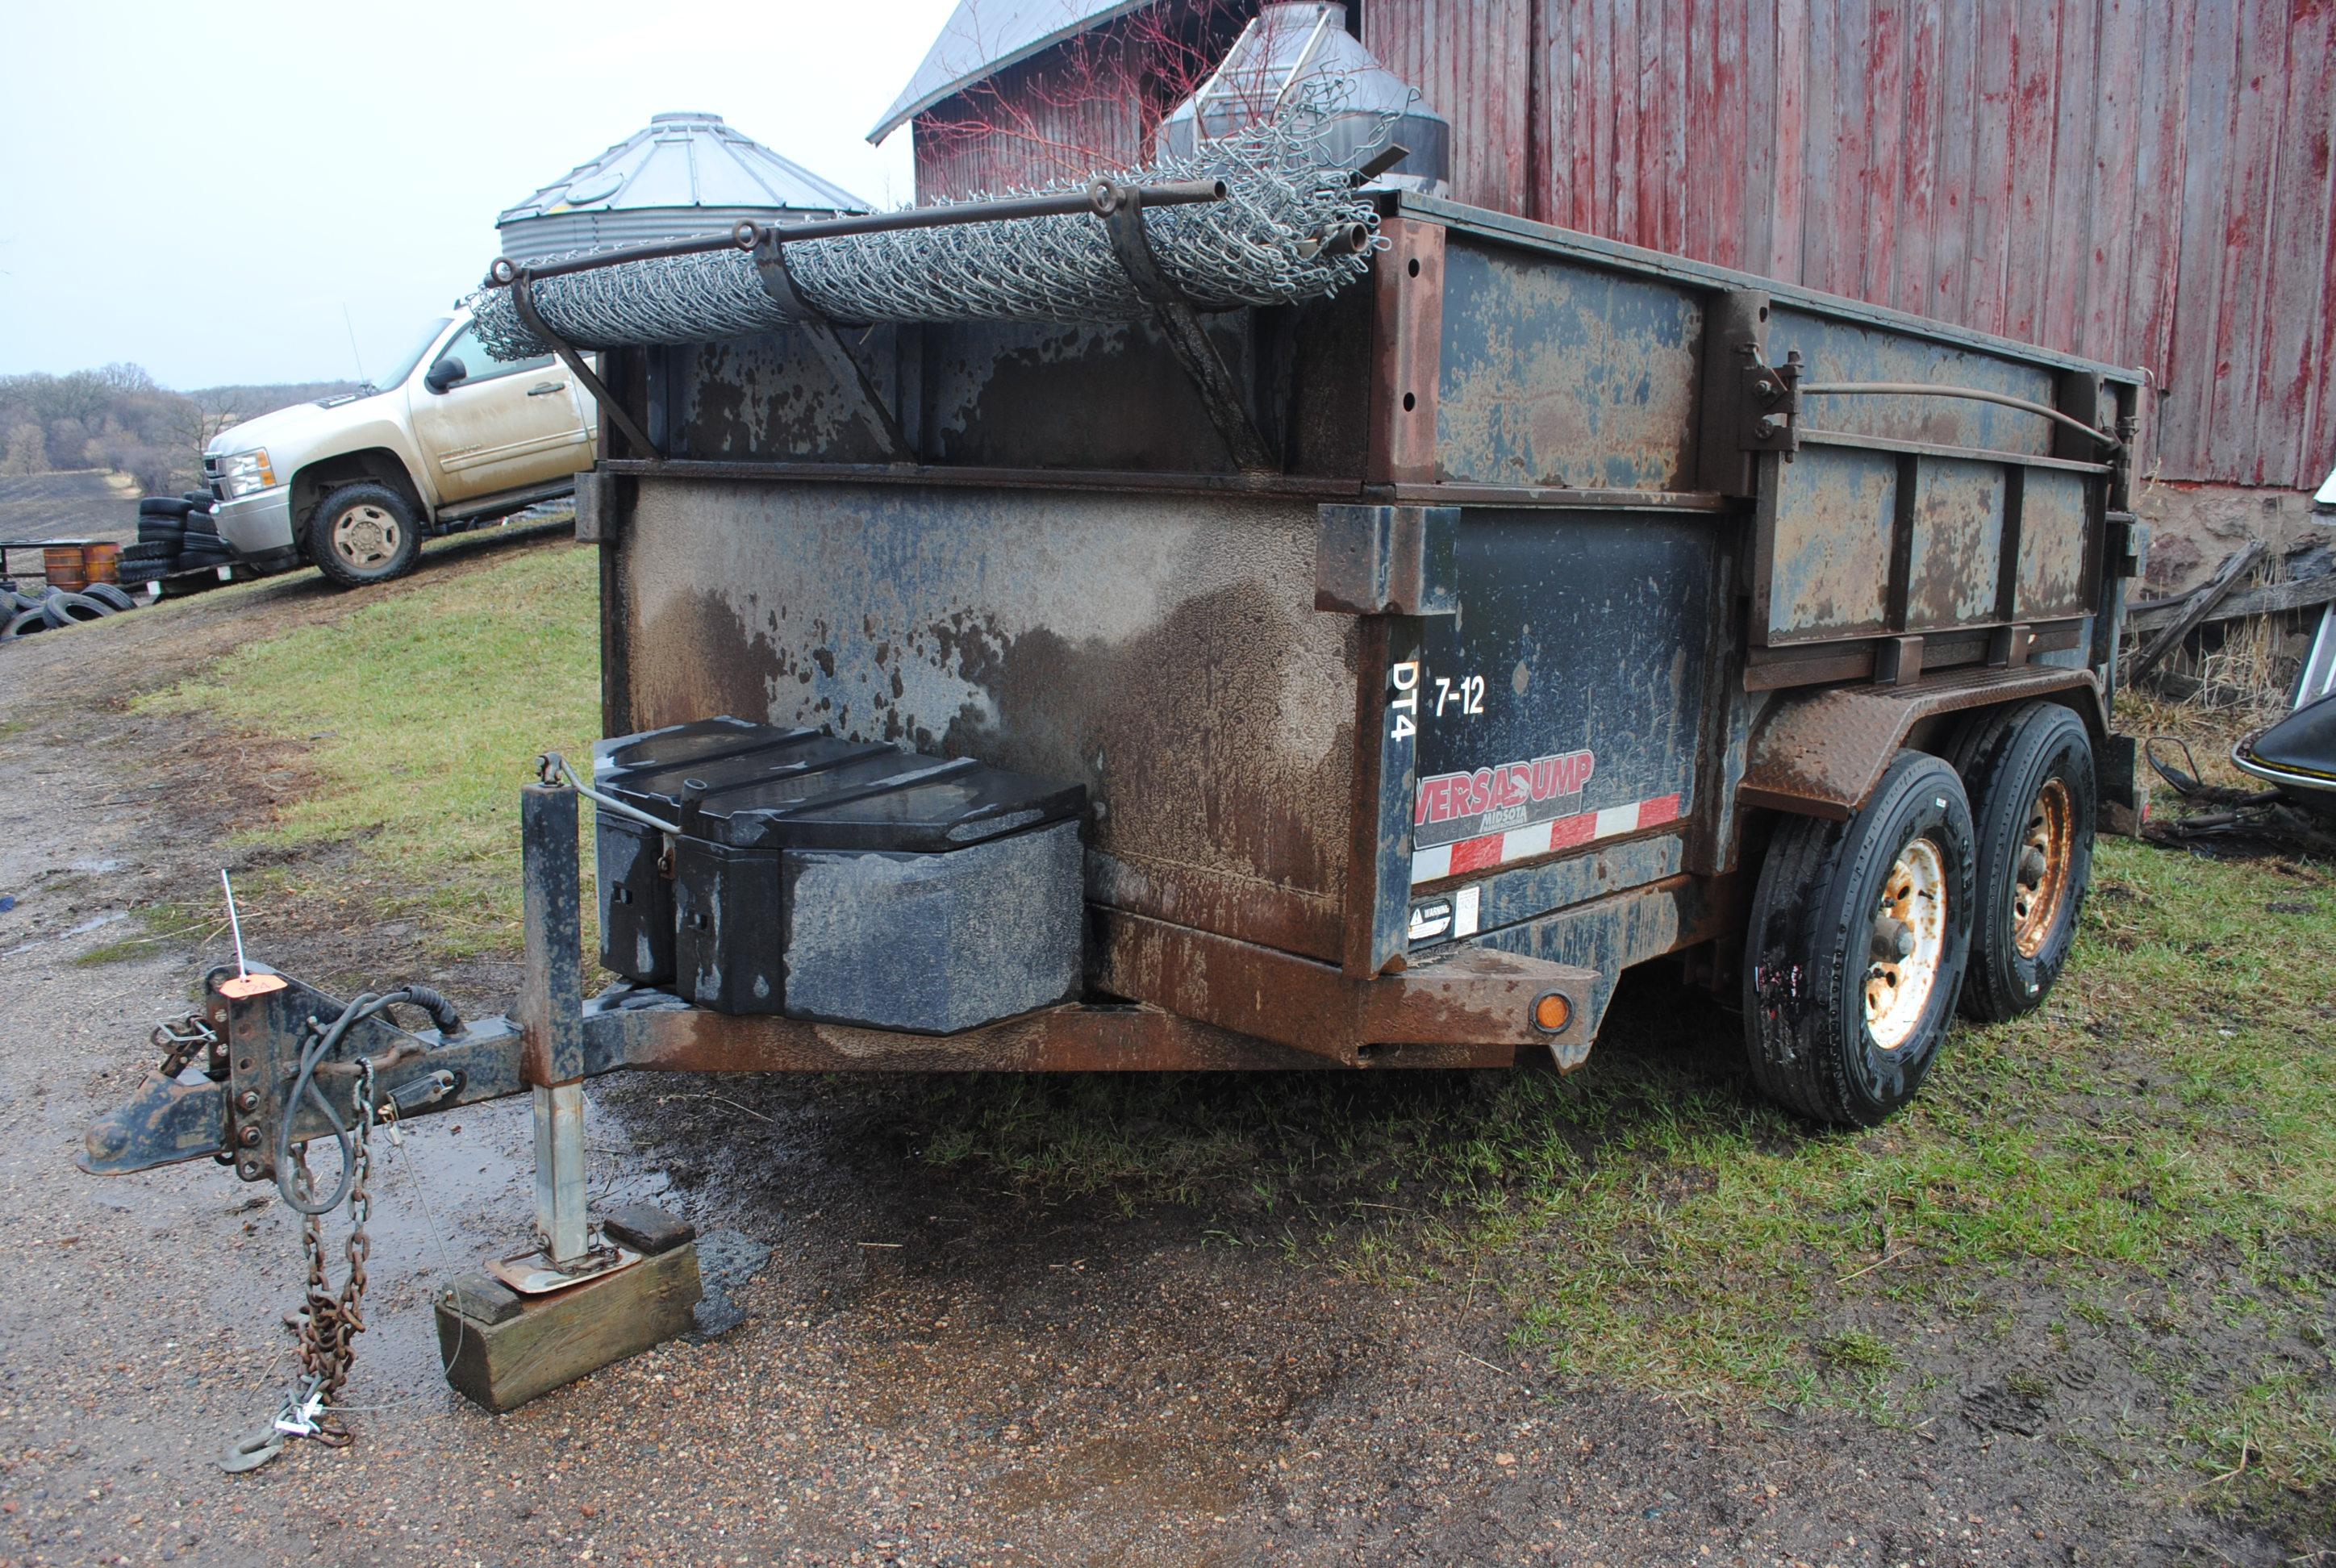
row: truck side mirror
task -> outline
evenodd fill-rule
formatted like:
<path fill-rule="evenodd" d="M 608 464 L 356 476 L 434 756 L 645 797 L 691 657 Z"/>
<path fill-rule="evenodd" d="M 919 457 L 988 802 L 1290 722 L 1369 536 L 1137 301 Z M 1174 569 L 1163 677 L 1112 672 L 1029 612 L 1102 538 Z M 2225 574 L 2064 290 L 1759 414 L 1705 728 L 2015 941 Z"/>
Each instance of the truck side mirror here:
<path fill-rule="evenodd" d="M 460 357 L 449 355 L 435 362 L 424 376 L 425 386 L 433 393 L 443 393 L 451 386 L 465 379 L 468 375 L 467 367 Z"/>

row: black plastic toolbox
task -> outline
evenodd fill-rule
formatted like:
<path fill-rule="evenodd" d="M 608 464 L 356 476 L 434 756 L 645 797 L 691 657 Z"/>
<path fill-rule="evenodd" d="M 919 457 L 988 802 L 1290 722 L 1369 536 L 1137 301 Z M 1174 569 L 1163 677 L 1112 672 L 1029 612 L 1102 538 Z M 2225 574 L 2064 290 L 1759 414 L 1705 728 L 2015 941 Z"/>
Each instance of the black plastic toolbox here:
<path fill-rule="evenodd" d="M 725 716 L 600 742 L 595 746 L 594 773 L 598 789 L 665 823 L 676 821 L 680 803 L 690 793 L 754 781 L 774 773 L 799 773 L 861 756 L 893 754 L 893 747 L 837 740 L 806 729 L 784 729 Z M 674 980 L 676 914 L 662 831 L 611 811 L 596 811 L 596 870 L 603 967 L 644 985 L 667 986 Z"/>
<path fill-rule="evenodd" d="M 728 1013 L 769 1013 L 932 1034 L 952 1032 L 1057 1002 L 1076 994 L 1082 975 L 1082 863 L 1079 833 L 1085 788 L 803 731 L 764 730 L 763 738 L 706 761 L 607 772 L 599 787 L 676 827 L 668 878 L 656 865 L 664 833 L 600 813 L 603 892 L 604 962 L 648 984 L 668 984 L 694 1003 Z"/>

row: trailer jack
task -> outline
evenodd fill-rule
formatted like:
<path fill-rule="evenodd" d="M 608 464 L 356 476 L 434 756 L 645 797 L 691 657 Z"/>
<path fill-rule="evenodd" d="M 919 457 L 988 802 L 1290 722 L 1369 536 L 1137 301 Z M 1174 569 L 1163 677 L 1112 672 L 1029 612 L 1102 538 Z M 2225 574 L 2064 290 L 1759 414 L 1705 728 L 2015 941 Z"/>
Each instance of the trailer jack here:
<path fill-rule="evenodd" d="M 209 1154 L 248 1182 L 272 1182 L 305 1220 L 310 1281 L 301 1314 L 304 1372 L 273 1422 L 237 1442 L 223 1462 L 231 1471 L 257 1467 L 294 1436 L 347 1441 L 334 1414 L 363 1317 L 365 1186 L 375 1131 L 486 1100 L 527 1092 L 534 1107 L 535 1216 L 529 1243 L 453 1281 L 436 1304 L 445 1369 L 455 1388 L 492 1410 L 509 1407 L 682 1330 L 700 1291 L 691 1230 L 657 1211 L 626 1210 L 595 1223 L 587 1213 L 583 1078 L 628 1063 L 624 1013 L 642 999 L 624 994 L 584 1005 L 580 992 L 577 796 L 564 784 L 529 787 L 521 799 L 526 881 L 527 981 L 519 1020 L 499 1017 L 466 1022 L 437 991 L 414 984 L 346 1001 L 248 959 L 206 975 L 201 1009 L 154 1033 L 163 1058 L 125 1105 L 91 1126 L 78 1164 L 91 1174 L 117 1174 Z M 351 1212 L 347 1284 L 326 1290 L 320 1220 L 346 1203 Z M 320 1139 L 338 1148 L 339 1168 L 320 1189 L 308 1172 L 307 1145 Z M 405 1027 L 392 1009 L 428 1016 Z"/>

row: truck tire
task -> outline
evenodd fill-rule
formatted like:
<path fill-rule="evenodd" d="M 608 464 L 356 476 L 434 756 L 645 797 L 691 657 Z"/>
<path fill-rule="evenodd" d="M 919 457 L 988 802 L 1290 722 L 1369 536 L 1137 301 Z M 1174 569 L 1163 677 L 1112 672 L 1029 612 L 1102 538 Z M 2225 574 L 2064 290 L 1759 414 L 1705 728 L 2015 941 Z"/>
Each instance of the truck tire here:
<path fill-rule="evenodd" d="M 316 508 L 307 528 L 307 552 L 327 579 L 341 587 L 351 588 L 389 580 L 410 571 L 418 559 L 422 537 L 410 503 L 394 491 L 381 484 L 366 482 L 346 485 L 328 493 Z"/>
<path fill-rule="evenodd" d="M 2041 1005 L 2068 960 L 2088 885 L 2097 821 L 2097 767 L 2089 733 L 2078 715 L 2060 704 L 2039 701 L 1986 715 L 1963 734 L 1953 758 L 1972 804 L 1977 838 L 1977 872 L 1971 950 L 1961 989 L 1961 1008 L 1967 1016 L 1983 1022 L 2006 1020 Z"/>
<path fill-rule="evenodd" d="M 1928 1074 L 1952 1019 L 1970 941 L 1975 867 L 1972 822 L 1962 784 L 1948 763 L 1923 753 L 1900 752 L 1864 808 L 1845 823 L 1793 816 L 1777 827 L 1760 873 L 1743 962 L 1746 1036 L 1753 1077 L 1766 1096 L 1810 1120 L 1840 1125 L 1874 1126 L 1911 1099 Z"/>
<path fill-rule="evenodd" d="M 190 509 L 190 503 L 182 498 L 161 497 L 146 497 L 138 502 L 138 514 L 142 518 L 156 517 L 183 519 Z"/>
<path fill-rule="evenodd" d="M 79 592 L 60 591 L 51 591 L 43 603 L 42 614 L 51 629 L 62 629 L 73 624 L 94 621 L 118 613 L 113 606 Z"/>

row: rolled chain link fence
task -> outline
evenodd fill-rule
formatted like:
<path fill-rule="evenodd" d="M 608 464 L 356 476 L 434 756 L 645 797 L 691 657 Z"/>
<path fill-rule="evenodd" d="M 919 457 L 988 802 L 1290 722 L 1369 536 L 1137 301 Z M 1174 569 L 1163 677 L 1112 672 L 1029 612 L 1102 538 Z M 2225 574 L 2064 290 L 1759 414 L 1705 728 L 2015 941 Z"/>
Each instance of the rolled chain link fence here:
<path fill-rule="evenodd" d="M 1161 268 L 1200 311 L 1286 304 L 1327 296 L 1368 272 L 1373 242 L 1358 250 L 1325 246 L 1321 238 L 1346 225 L 1377 230 L 1376 208 L 1321 149 L 1322 111 L 1301 108 L 1123 177 L 1134 184 L 1222 179 L 1230 193 L 1218 202 L 1144 209 L 1146 234 Z M 854 324 L 966 321 L 1102 322 L 1141 318 L 1150 313 L 1116 258 L 1103 220 L 1082 214 L 989 221 L 785 243 L 784 263 L 799 297 L 833 322 Z M 791 321 L 764 290 L 753 257 L 739 249 L 632 262 L 532 282 L 531 298 L 545 325 L 577 346 L 594 349 L 714 340 L 781 328 Z M 507 288 L 482 288 L 469 299 L 487 351 L 507 361 L 551 352 L 521 321 Z M 1088 182 L 1065 182 L 1015 195 L 1083 190 Z"/>

